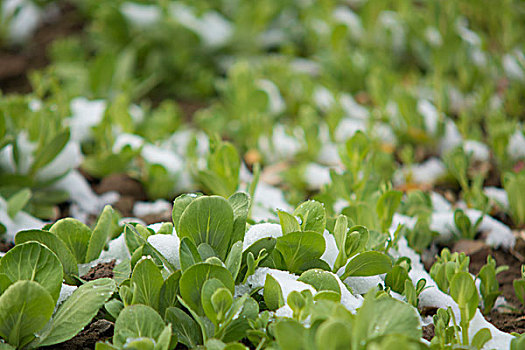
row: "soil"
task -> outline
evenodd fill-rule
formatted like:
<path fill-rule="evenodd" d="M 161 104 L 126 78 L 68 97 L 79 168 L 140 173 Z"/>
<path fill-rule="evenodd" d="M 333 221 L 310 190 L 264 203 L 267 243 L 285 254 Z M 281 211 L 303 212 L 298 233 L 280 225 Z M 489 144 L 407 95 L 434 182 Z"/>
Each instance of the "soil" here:
<path fill-rule="evenodd" d="M 105 263 L 100 263 L 93 267 L 83 276 L 81 276 L 82 279 L 86 281 L 90 281 L 102 278 L 113 278 L 113 270 L 116 264 L 116 260 L 112 260 L 112 261 Z"/>
<path fill-rule="evenodd" d="M 147 200 L 147 196 L 143 186 L 140 182 L 132 178 L 126 174 L 113 174 L 101 180 L 100 183 L 94 186 L 94 190 L 99 194 L 111 191 L 114 191 L 120 194 L 120 199 L 112 206 L 116 209 L 125 217 L 133 216 L 133 206 L 136 201 L 143 201 Z"/>
<path fill-rule="evenodd" d="M 32 89 L 27 76 L 29 72 L 45 67 L 49 62 L 47 55 L 47 51 L 50 44 L 57 39 L 81 32 L 84 26 L 82 18 L 73 5 L 67 2 L 61 2 L 58 6 L 59 10 L 57 15 L 45 22 L 36 30 L 34 35 L 27 43 L 22 46 L 5 47 L 0 49 L 0 89 L 4 94 L 15 93 L 30 93 Z"/>
<path fill-rule="evenodd" d="M 4 253 L 9 251 L 10 249 L 14 247 L 14 244 L 10 242 L 0 241 L 0 252 L 4 252 Z"/>
<path fill-rule="evenodd" d="M 524 256 L 525 250 L 525 242 L 518 237 L 515 249 L 510 251 L 499 249 L 494 250 L 480 241 L 469 241 L 461 240 L 456 243 L 452 250 L 465 252 L 470 258 L 470 264 L 469 269 L 472 274 L 478 274 L 482 266 L 486 264 L 487 256 L 490 255 L 496 260 L 497 266 L 506 265 L 510 268 L 498 274 L 497 279 L 500 284 L 500 289 L 502 295 L 510 306 L 511 312 L 506 308 L 500 308 L 492 310 L 485 318 L 499 329 L 508 333 L 512 332 L 521 333 L 525 331 L 525 313 L 523 307 L 514 293 L 513 280 L 521 278 L 521 266 L 524 262 L 520 260 Z"/>
<path fill-rule="evenodd" d="M 424 326 L 422 327 L 423 333 L 423 338 L 427 340 L 427 341 L 431 341 L 435 334 L 434 325 L 432 324 L 428 324 L 430 325 Z"/>
<path fill-rule="evenodd" d="M 45 349 L 77 350 L 90 349 L 94 349 L 97 342 L 109 340 L 113 335 L 114 327 L 113 323 L 104 319 L 100 319 L 92 322 L 83 330 L 74 337 L 66 342 L 47 347 Z"/>

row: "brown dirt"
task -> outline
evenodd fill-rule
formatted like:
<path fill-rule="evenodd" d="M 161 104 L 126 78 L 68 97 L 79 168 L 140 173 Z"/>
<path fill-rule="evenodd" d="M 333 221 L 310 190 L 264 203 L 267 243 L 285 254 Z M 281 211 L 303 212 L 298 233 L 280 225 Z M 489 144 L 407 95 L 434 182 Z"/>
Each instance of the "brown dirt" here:
<path fill-rule="evenodd" d="M 499 312 L 496 310 L 492 310 L 489 315 L 485 316 L 485 318 L 500 330 L 508 333 L 515 332 L 520 334 L 525 332 L 525 314 L 522 312 L 517 312 L 509 313 Z"/>
<path fill-rule="evenodd" d="M 427 341 L 431 341 L 435 334 L 434 325 L 432 324 L 428 324 L 430 325 L 424 326 L 422 327 L 423 333 L 423 338 L 427 340 Z"/>
<path fill-rule="evenodd" d="M 72 34 L 81 32 L 83 28 L 83 20 L 73 5 L 67 2 L 60 2 L 59 7 L 59 15 L 48 22 L 42 23 L 40 27 L 36 30 L 34 36 L 22 47 L 0 48 L 0 89 L 4 94 L 13 93 L 29 93 L 32 89 L 27 76 L 30 71 L 41 69 L 50 63 L 46 55 L 49 45 L 55 40 Z"/>
<path fill-rule="evenodd" d="M 119 193 L 121 197 L 113 206 L 116 209 L 124 216 L 132 216 L 133 205 L 137 201 L 143 201 L 147 199 L 146 193 L 142 184 L 138 181 L 125 174 L 114 174 L 102 179 L 100 183 L 94 186 L 94 190 L 99 194 L 111 191 L 115 191 Z"/>
<path fill-rule="evenodd" d="M 154 223 L 163 222 L 171 222 L 172 218 L 172 211 L 171 209 L 160 213 L 152 214 L 140 217 L 145 223 L 149 225 Z"/>
<path fill-rule="evenodd" d="M 7 252 L 14 247 L 14 244 L 10 242 L 0 241 L 0 252 Z"/>
<path fill-rule="evenodd" d="M 514 280 L 521 278 L 521 266 L 523 262 L 520 260 L 525 252 L 525 243 L 519 238 L 514 251 L 506 251 L 499 249 L 495 250 L 478 241 L 470 241 L 470 244 L 464 241 L 459 241 L 453 248 L 454 251 L 465 251 L 470 257 L 470 264 L 469 269 L 471 273 L 478 274 L 482 266 L 486 264 L 487 256 L 490 255 L 496 260 L 497 266 L 506 265 L 510 268 L 497 275 L 497 279 L 500 284 L 500 290 L 514 312 L 505 312 L 504 310 L 494 309 L 486 317 L 488 321 L 492 323 L 499 329 L 505 332 L 514 332 L 521 333 L 525 331 L 525 315 L 521 304 L 515 294 L 513 284 Z"/>
<path fill-rule="evenodd" d="M 104 319 L 100 319 L 91 323 L 87 327 L 74 337 L 66 342 L 54 345 L 46 348 L 47 349 L 75 350 L 94 349 L 97 342 L 109 340 L 113 335 L 114 326 L 113 323 Z"/>
<path fill-rule="evenodd" d="M 116 260 L 112 260 L 112 261 L 105 263 L 100 263 L 93 267 L 83 276 L 81 276 L 82 279 L 86 281 L 90 281 L 98 279 L 107 277 L 108 278 L 112 278 L 113 276 L 113 270 L 116 264 Z"/>

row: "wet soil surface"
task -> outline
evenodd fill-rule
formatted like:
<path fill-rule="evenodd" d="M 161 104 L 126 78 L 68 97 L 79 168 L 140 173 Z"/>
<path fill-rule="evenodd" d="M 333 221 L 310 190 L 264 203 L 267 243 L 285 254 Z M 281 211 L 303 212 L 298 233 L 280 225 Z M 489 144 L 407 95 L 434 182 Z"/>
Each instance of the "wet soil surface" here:
<path fill-rule="evenodd" d="M 429 341 L 431 341 L 435 334 L 434 325 L 432 324 L 428 324 L 430 325 L 424 326 L 422 327 L 423 333 L 423 338 Z"/>
<path fill-rule="evenodd" d="M 2 252 L 4 253 L 8 251 L 15 246 L 14 245 L 14 244 L 10 242 L 0 241 L 0 252 Z"/>
<path fill-rule="evenodd" d="M 486 264 L 488 255 L 490 255 L 496 260 L 497 266 L 507 265 L 509 269 L 498 274 L 497 279 L 500 284 L 500 289 L 510 308 L 500 308 L 492 310 L 485 318 L 499 329 L 505 332 L 514 332 L 521 333 L 525 331 L 525 310 L 516 296 L 514 290 L 513 281 L 521 278 L 521 266 L 523 263 L 522 258 L 525 252 L 525 243 L 518 237 L 515 249 L 508 251 L 500 249 L 493 249 L 486 245 L 480 241 L 460 241 L 455 244 L 452 251 L 463 251 L 470 256 L 470 272 L 473 274 L 478 274 L 482 266 Z"/>
<path fill-rule="evenodd" d="M 66 2 L 60 2 L 58 9 L 57 14 L 42 23 L 30 40 L 22 46 L 14 46 L 6 48 L 0 48 L 0 89 L 4 94 L 13 93 L 27 93 L 31 91 L 31 86 L 27 76 L 29 72 L 45 67 L 49 62 L 47 55 L 47 51 L 50 45 L 54 40 L 68 36 L 76 33 L 80 33 L 84 27 L 82 18 L 73 5 Z"/>
<path fill-rule="evenodd" d="M 113 174 L 101 180 L 100 183 L 94 186 L 94 190 L 99 194 L 105 193 L 110 191 L 114 191 L 120 194 L 120 199 L 112 206 L 116 209 L 125 217 L 133 216 L 133 206 L 136 201 L 146 201 L 147 196 L 143 186 L 139 181 L 125 174 Z"/>
<path fill-rule="evenodd" d="M 78 350 L 89 349 L 94 349 L 97 342 L 102 342 L 110 339 L 113 335 L 114 327 L 113 323 L 104 319 L 100 319 L 92 322 L 82 331 L 74 337 L 66 342 L 43 348 L 44 349 Z"/>
<path fill-rule="evenodd" d="M 86 281 L 90 281 L 102 278 L 113 278 L 113 270 L 116 264 L 116 260 L 112 260 L 112 261 L 105 263 L 100 263 L 93 267 L 83 276 L 81 276 L 82 279 Z"/>

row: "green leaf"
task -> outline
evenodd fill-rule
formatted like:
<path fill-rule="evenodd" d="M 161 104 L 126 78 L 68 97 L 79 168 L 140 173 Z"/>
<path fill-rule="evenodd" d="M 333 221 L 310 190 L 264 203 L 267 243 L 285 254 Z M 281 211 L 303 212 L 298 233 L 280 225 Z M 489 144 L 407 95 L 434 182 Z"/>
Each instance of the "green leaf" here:
<path fill-rule="evenodd" d="M 263 291 L 263 295 L 265 303 L 269 310 L 274 311 L 282 307 L 285 303 L 282 292 L 282 290 L 278 282 L 269 274 L 267 274 L 266 277 Z"/>
<path fill-rule="evenodd" d="M 155 310 L 148 306 L 140 304 L 127 307 L 123 310 L 121 312 L 115 323 L 113 340 L 113 344 L 119 348 L 124 346 L 129 341 L 133 339 L 148 338 L 155 341 L 161 334 L 166 326 L 161 317 Z"/>
<path fill-rule="evenodd" d="M 106 205 L 98 219 L 97 223 L 91 235 L 87 249 L 86 258 L 85 260 L 88 262 L 99 258 L 100 254 L 104 247 L 107 241 L 110 236 L 113 225 L 114 216 L 114 212 L 111 206 Z"/>
<path fill-rule="evenodd" d="M 402 196 L 402 192 L 398 191 L 389 190 L 381 195 L 377 202 L 376 209 L 380 219 L 382 232 L 387 232 L 392 223 L 392 219 L 394 214 L 399 206 L 401 202 Z"/>
<path fill-rule="evenodd" d="M 197 246 L 203 243 L 209 244 L 217 253 L 221 259 L 224 259 L 228 250 L 233 228 L 233 211 L 231 206 L 224 198 L 217 196 L 203 196 L 191 202 L 183 213 L 180 219 L 180 223 L 179 238 L 190 237 Z"/>
<path fill-rule="evenodd" d="M 456 273 L 450 282 L 450 295 L 458 304 L 461 307 L 465 306 L 471 298 L 474 293 L 477 293 L 476 287 L 472 278 L 467 272 L 460 271 Z"/>
<path fill-rule="evenodd" d="M 39 148 L 35 154 L 34 158 L 35 160 L 32 165 L 30 173 L 35 173 L 39 169 L 43 167 L 53 161 L 57 155 L 61 152 L 69 140 L 70 138 L 70 134 L 69 129 L 65 131 L 57 134 L 49 143 L 44 146 Z"/>
<path fill-rule="evenodd" d="M 525 304 L 525 280 L 521 279 L 517 280 L 514 280 L 513 283 L 514 290 L 516 295 L 522 304 Z"/>
<path fill-rule="evenodd" d="M 491 331 L 487 328 L 482 328 L 475 334 L 471 341 L 471 345 L 477 349 L 479 350 L 483 348 L 483 347 L 488 341 L 492 339 Z"/>
<path fill-rule="evenodd" d="M 319 326 L 316 333 L 315 338 L 315 342 L 318 349 L 335 350 L 341 350 L 350 348 L 351 340 L 351 329 L 350 324 L 342 321 L 336 320 L 328 320 Z"/>
<path fill-rule="evenodd" d="M 18 212 L 22 210 L 27 204 L 32 196 L 32 192 L 29 188 L 25 188 L 12 195 L 7 201 L 7 212 L 10 218 L 14 218 Z"/>
<path fill-rule="evenodd" d="M 250 199 L 249 195 L 243 192 L 237 192 L 228 198 L 228 201 L 232 208 L 234 216 L 233 231 L 231 239 L 231 244 L 239 241 L 243 241 L 246 230 L 246 222 L 248 215 L 250 204 Z"/>
<path fill-rule="evenodd" d="M 132 304 L 143 304 L 151 307 L 155 309 L 159 306 L 159 297 L 161 288 L 164 282 L 162 275 L 155 263 L 150 259 L 144 259 L 137 263 L 133 271 L 131 279 L 131 285 L 133 289 L 133 297 Z"/>
<path fill-rule="evenodd" d="M 295 216 L 283 211 L 278 211 L 279 221 L 280 219 L 280 224 L 282 228 L 283 235 L 285 235 L 292 232 L 296 232 L 301 231 L 301 228 Z"/>
<path fill-rule="evenodd" d="M 234 146 L 227 142 L 222 142 L 208 158 L 208 170 L 199 172 L 199 179 L 203 184 L 207 188 L 213 193 L 216 193 L 224 197 L 227 197 L 237 190 L 239 181 L 240 158 L 238 153 Z"/>
<path fill-rule="evenodd" d="M 343 280 L 350 276 L 372 276 L 387 273 L 392 269 L 392 263 L 390 258 L 386 254 L 374 251 L 367 251 L 359 254 L 349 261 L 341 278 Z"/>
<path fill-rule="evenodd" d="M 66 246 L 62 240 L 61 240 L 55 235 L 47 231 L 39 230 L 27 230 L 18 232 L 15 238 L 15 244 L 20 245 L 29 241 L 35 241 L 42 244 L 56 254 L 62 265 L 64 274 L 65 281 L 70 284 L 75 284 L 76 280 L 73 276 L 78 276 L 78 266 L 75 258 L 71 252 Z"/>
<path fill-rule="evenodd" d="M 275 324 L 274 329 L 275 337 L 280 348 L 284 350 L 303 350 L 308 348 L 303 344 L 308 341 L 306 334 L 307 334 L 307 330 L 297 321 L 292 319 L 283 319 Z"/>
<path fill-rule="evenodd" d="M 127 259 L 122 261 L 114 267 L 113 272 L 113 278 L 118 285 L 121 285 L 125 280 L 129 279 L 129 278 L 131 274 L 131 264 L 129 259 Z"/>
<path fill-rule="evenodd" d="M 324 252 L 325 248 L 325 241 L 322 235 L 316 232 L 308 231 L 302 232 L 293 232 L 281 237 L 277 238 L 276 248 L 283 256 L 287 268 L 290 272 L 300 274 L 309 267 L 311 267 L 311 261 L 320 258 Z"/>
<path fill-rule="evenodd" d="M 204 311 L 202 307 L 201 296 L 202 287 L 207 280 L 214 278 L 216 278 L 222 282 L 226 288 L 228 288 L 233 294 L 234 290 L 234 282 L 230 272 L 226 268 L 219 266 L 206 263 L 199 263 L 192 266 L 185 271 L 183 273 L 179 283 L 180 295 L 185 302 L 199 315 L 204 315 Z"/>
<path fill-rule="evenodd" d="M 298 279 L 298 281 L 303 282 L 309 284 L 314 287 L 318 291 L 333 291 L 341 295 L 341 290 L 338 282 L 336 278 L 333 274 L 327 271 L 322 270 L 318 269 L 311 269 L 304 272 Z"/>
<path fill-rule="evenodd" d="M 242 261 L 242 255 L 243 241 L 238 241 L 233 244 L 225 262 L 226 267 L 231 273 L 234 280 L 236 279 L 240 269 Z"/>
<path fill-rule="evenodd" d="M 277 240 L 272 237 L 266 237 L 261 239 L 260 239 L 255 242 L 243 251 L 242 258 L 241 268 L 237 280 L 240 283 L 245 276 L 248 271 L 248 256 L 250 253 L 252 257 L 258 257 L 262 254 L 267 254 L 267 256 L 272 253 L 275 247 Z M 263 258 L 260 262 L 262 263 L 266 258 Z"/>
<path fill-rule="evenodd" d="M 217 321 L 223 321 L 226 314 L 232 305 L 233 303 L 233 298 L 232 294 L 228 289 L 224 288 L 219 288 L 212 294 L 211 299 L 211 303 L 215 312 L 217 316 Z"/>
<path fill-rule="evenodd" d="M 166 310 L 166 322 L 171 323 L 172 328 L 173 332 L 177 335 L 179 341 L 183 344 L 190 348 L 195 348 L 203 342 L 202 335 L 198 325 L 193 318 L 180 309 L 175 307 L 171 307 Z"/>
<path fill-rule="evenodd" d="M 180 259 L 181 269 L 183 272 L 189 268 L 197 263 L 202 262 L 201 256 L 192 240 L 188 236 L 181 239 L 179 251 L 180 253 Z"/>
<path fill-rule="evenodd" d="M 313 231 L 318 233 L 323 234 L 326 224 L 326 215 L 324 207 L 320 202 L 314 201 L 306 201 L 296 208 L 293 215 L 302 218 L 301 227 L 303 231 Z"/>
<path fill-rule="evenodd" d="M 402 294 L 405 288 L 405 280 L 409 279 L 409 276 L 407 270 L 401 266 L 397 265 L 392 268 L 392 270 L 386 274 L 385 281 L 385 285 L 389 287 L 394 291 L 400 294 Z"/>
<path fill-rule="evenodd" d="M 78 220 L 70 218 L 66 218 L 58 221 L 54 224 L 49 231 L 61 239 L 72 253 L 78 264 L 86 263 L 86 254 L 92 232 L 90 228 Z"/>
<path fill-rule="evenodd" d="M 120 313 L 124 308 L 124 303 L 117 299 L 110 299 L 104 306 L 105 309 L 110 316 L 115 320 L 117 319 Z"/>
<path fill-rule="evenodd" d="M 0 261 L 0 274 L 6 277 L 0 281 L 0 291 L 4 291 L 8 286 L 20 280 L 28 280 L 38 282 L 51 296 L 55 301 L 57 300 L 62 286 L 63 268 L 57 256 L 50 250 L 42 244 L 35 242 L 28 242 L 16 246 L 7 252 L 5 256 Z"/>
<path fill-rule="evenodd" d="M 382 336 L 392 334 L 403 335 L 411 339 L 417 340 L 421 339 L 422 333 L 419 314 L 415 308 L 408 304 L 385 295 L 375 299 L 375 293 L 368 293 L 362 307 L 357 310 L 356 317 L 352 329 L 352 349 L 359 349 L 363 344 L 372 339 Z"/>
<path fill-rule="evenodd" d="M 168 308 L 178 305 L 177 296 L 179 292 L 179 284 L 181 275 L 181 271 L 179 270 L 170 275 L 164 282 L 160 290 L 159 297 L 159 306 L 158 310 L 162 316 Z"/>
<path fill-rule="evenodd" d="M 198 195 L 194 194 L 182 194 L 175 199 L 173 204 L 172 215 L 173 224 L 175 228 L 177 234 L 181 238 L 179 234 L 179 230 L 180 218 L 182 214 L 186 208 L 194 199 L 198 198 Z"/>
<path fill-rule="evenodd" d="M 35 338 L 35 333 L 42 329 L 50 319 L 55 306 L 55 302 L 49 292 L 36 282 L 32 281 L 18 281 L 10 286 L 0 297 L 0 337 L 4 339 L 10 344 L 20 349 Z"/>
<path fill-rule="evenodd" d="M 211 322 L 218 326 L 219 321 L 223 321 L 219 319 L 217 313 L 212 303 L 212 297 L 215 292 L 221 288 L 224 288 L 224 284 L 219 280 L 215 278 L 212 278 L 206 281 L 205 281 L 202 287 L 201 294 L 201 300 L 202 306 L 204 313 L 208 318 Z"/>
<path fill-rule="evenodd" d="M 112 280 L 108 278 L 101 278 L 87 283 L 79 287 L 60 307 L 53 318 L 39 334 L 38 340 L 36 344 L 39 346 L 47 346 L 60 343 L 70 339 L 80 332 L 93 318 L 101 307 L 106 303 L 116 289 L 116 283 Z"/>

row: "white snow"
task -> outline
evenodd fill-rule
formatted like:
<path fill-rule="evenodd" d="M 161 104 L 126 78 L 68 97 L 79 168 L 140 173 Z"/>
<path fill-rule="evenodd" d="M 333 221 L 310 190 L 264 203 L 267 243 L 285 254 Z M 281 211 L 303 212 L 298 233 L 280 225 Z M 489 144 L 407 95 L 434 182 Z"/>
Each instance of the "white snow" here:
<path fill-rule="evenodd" d="M 490 149 L 485 144 L 478 141 L 472 140 L 465 140 L 464 143 L 464 149 L 466 154 L 470 154 L 473 159 L 473 160 L 482 161 L 488 161 L 490 157 Z"/>
<path fill-rule="evenodd" d="M 271 114 L 276 115 L 281 113 L 285 110 L 286 106 L 285 102 L 283 98 L 280 93 L 279 88 L 275 84 L 275 83 L 267 79 L 259 79 L 256 84 L 259 88 L 267 94 L 269 100 L 269 104 L 268 109 Z"/>
<path fill-rule="evenodd" d="M 0 151 L 0 169 L 4 169 L 4 171 L 11 173 L 27 174 L 34 160 L 33 153 L 36 148 L 36 144 L 30 141 L 27 132 L 24 130 L 18 134 L 16 142 L 18 147 L 18 151 L 19 155 L 18 160 L 18 164 L 16 164 L 13 155 L 13 145 L 9 144 Z"/>
<path fill-rule="evenodd" d="M 502 62 L 504 70 L 507 76 L 512 79 L 517 80 L 524 81 L 525 79 L 525 73 L 521 65 L 520 65 L 518 60 L 513 55 L 507 54 L 503 57 L 503 58 Z"/>
<path fill-rule="evenodd" d="M 418 101 L 417 107 L 417 111 L 422 115 L 426 130 L 431 134 L 434 135 L 436 134 L 439 120 L 439 113 L 435 106 L 428 100 L 423 99 Z"/>
<path fill-rule="evenodd" d="M 175 175 L 182 171 L 184 167 L 184 162 L 182 158 L 178 155 L 172 151 L 161 147 L 150 144 L 145 144 L 142 149 L 142 157 L 150 164 L 157 164 L 163 166 L 169 174 Z"/>
<path fill-rule="evenodd" d="M 306 167 L 304 174 L 305 181 L 309 188 L 310 189 L 319 189 L 331 182 L 330 173 L 330 168 L 325 166 L 320 165 L 316 163 L 309 163 Z"/>
<path fill-rule="evenodd" d="M 155 248 L 172 264 L 177 268 L 180 268 L 180 258 L 179 254 L 180 240 L 177 235 L 169 234 L 156 234 L 148 237 L 147 241 Z"/>
<path fill-rule="evenodd" d="M 130 259 L 131 255 L 127 247 L 124 234 L 121 234 L 116 238 L 112 240 L 108 243 L 109 247 L 108 250 L 101 251 L 100 259 L 114 259 L 122 261 L 123 260 Z"/>
<path fill-rule="evenodd" d="M 12 218 L 7 214 L 7 202 L 0 196 L 0 222 L 5 226 L 6 230 L 5 236 L 6 240 L 10 242 L 14 242 L 14 238 L 17 232 L 22 230 L 37 229 L 41 229 L 44 225 L 46 223 L 34 217 L 27 213 L 20 211 Z"/>
<path fill-rule="evenodd" d="M 71 118 L 68 120 L 71 133 L 71 140 L 81 142 L 87 140 L 90 136 L 91 132 L 91 128 L 99 124 L 103 118 L 106 108 L 106 101 L 102 100 L 89 100 L 84 97 L 77 97 L 71 101 L 70 106 L 72 114 Z"/>
<path fill-rule="evenodd" d="M 269 223 L 263 223 L 259 224 L 256 224 L 250 227 L 247 231 L 244 238 L 243 245 L 243 250 L 247 249 L 247 248 L 260 239 L 267 237 L 272 237 L 277 238 L 282 236 L 282 230 L 281 225 L 277 224 Z"/>
<path fill-rule="evenodd" d="M 73 170 L 63 178 L 53 185 L 53 188 L 67 191 L 69 194 L 72 201 L 78 206 L 80 210 L 84 211 L 90 214 L 98 214 L 106 204 L 111 204 L 118 200 L 119 196 L 117 192 L 108 192 L 98 197 L 93 191 L 87 181 L 77 170 Z"/>
<path fill-rule="evenodd" d="M 317 158 L 318 161 L 324 164 L 334 165 L 338 165 L 341 164 L 341 160 L 339 154 L 336 144 L 335 144 L 331 142 L 323 142 L 321 149 Z"/>
<path fill-rule="evenodd" d="M 415 164 L 411 166 L 406 166 L 398 170 L 394 175 L 394 182 L 397 184 L 402 184 L 408 181 L 419 184 L 431 184 L 443 177 L 447 174 L 446 168 L 444 164 L 440 159 L 436 158 L 431 158 L 420 164 Z"/>
<path fill-rule="evenodd" d="M 261 136 L 258 141 L 259 148 L 266 158 L 267 158 L 272 162 L 276 162 L 283 159 L 288 159 L 294 157 L 299 152 L 303 145 L 298 141 L 305 138 L 301 128 L 294 129 L 291 135 L 286 132 L 284 125 L 280 124 L 276 124 L 273 128 L 272 136 L 269 138 L 265 136 Z"/>
<path fill-rule="evenodd" d="M 267 274 L 269 274 L 279 283 L 285 302 L 289 294 L 294 291 L 310 290 L 314 295 L 317 291 L 310 285 L 296 280 L 300 277 L 288 272 L 265 267 L 261 267 L 256 269 L 255 273 L 247 278 L 247 282 L 243 285 L 236 286 L 235 293 L 236 296 L 246 293 L 256 288 L 264 287 Z M 262 294 L 263 290 L 261 289 L 258 293 Z"/>
<path fill-rule="evenodd" d="M 340 121 L 340 122 L 335 132 L 335 137 L 338 142 L 343 142 L 350 138 L 358 131 L 366 131 L 366 124 L 364 120 L 361 119 L 345 118 Z"/>
<path fill-rule="evenodd" d="M 159 199 L 154 202 L 144 202 L 138 201 L 134 203 L 133 210 L 133 215 L 140 217 L 152 214 L 156 214 L 161 213 L 167 211 L 171 209 L 171 204 L 167 201 L 163 199 Z"/>
<path fill-rule="evenodd" d="M 443 212 L 452 210 L 452 205 L 440 194 L 436 192 L 431 192 L 430 195 L 433 208 L 435 212 Z"/>
<path fill-rule="evenodd" d="M 522 130 L 521 129 L 515 131 L 510 138 L 509 143 L 507 147 L 507 152 L 509 156 L 513 159 L 525 158 L 525 137 Z"/>
<path fill-rule="evenodd" d="M 428 43 L 435 47 L 439 47 L 442 45 L 443 41 L 440 31 L 435 27 L 427 27 L 424 34 L 426 39 L 427 39 Z"/>
<path fill-rule="evenodd" d="M 354 99 L 350 94 L 345 93 L 340 96 L 339 102 L 341 106 L 345 112 L 347 116 L 351 118 L 367 120 L 370 116 L 369 112 L 367 108 L 357 103 Z"/>
<path fill-rule="evenodd" d="M 326 229 L 323 233 L 323 237 L 325 240 L 325 250 L 323 254 L 319 259 L 323 260 L 328 263 L 328 264 L 332 269 L 334 265 L 336 260 L 339 253 L 339 251 L 337 247 L 334 235 L 328 232 Z"/>
<path fill-rule="evenodd" d="M 451 119 L 446 119 L 445 124 L 445 131 L 443 137 L 440 142 L 440 146 L 439 146 L 441 154 L 447 151 L 452 149 L 461 144 L 463 139 L 455 123 Z"/>
<path fill-rule="evenodd" d="M 65 284 L 62 284 L 62 285 L 58 299 L 55 308 L 55 312 L 61 304 L 69 298 L 78 287 Z"/>
<path fill-rule="evenodd" d="M 34 33 L 41 21 L 43 15 L 43 11 L 31 1 L 25 0 L 4 0 L 1 4 L 1 19 L 3 23 L 7 18 L 11 18 L 7 28 L 7 36 L 10 41 L 16 43 L 21 43 L 27 40 Z"/>
<path fill-rule="evenodd" d="M 214 48 L 225 45 L 231 37 L 233 33 L 232 23 L 217 12 L 213 11 L 205 12 L 199 19 L 195 14 L 192 8 L 180 2 L 172 2 L 170 5 L 170 15 L 182 25 L 196 33 L 202 40 L 205 45 Z"/>
<path fill-rule="evenodd" d="M 160 7 L 155 5 L 140 4 L 133 2 L 124 2 L 120 7 L 121 12 L 128 21 L 139 27 L 146 27 L 156 23 L 161 17 Z"/>
<path fill-rule="evenodd" d="M 338 6 L 333 12 L 333 16 L 338 22 L 343 24 L 347 26 L 353 38 L 358 39 L 363 36 L 363 28 L 360 17 L 353 12 L 349 7 L 345 6 Z"/>
<path fill-rule="evenodd" d="M 492 200 L 497 203 L 497 205 L 501 207 L 503 209 L 508 209 L 509 207 L 509 202 L 507 194 L 505 190 L 500 188 L 494 187 L 485 187 L 483 190 L 484 194 Z"/>
<path fill-rule="evenodd" d="M 257 221 L 265 220 L 271 218 L 275 218 L 275 209 L 278 209 L 286 211 L 292 211 L 293 209 L 285 200 L 283 192 L 277 188 L 260 181 L 257 185 L 254 195 L 251 218 Z"/>
<path fill-rule="evenodd" d="M 326 87 L 322 86 L 319 86 L 314 90 L 313 95 L 313 99 L 318 108 L 324 111 L 326 111 L 330 109 L 334 104 L 335 103 L 335 99 L 333 95 Z"/>
<path fill-rule="evenodd" d="M 81 152 L 79 142 L 69 141 L 66 145 L 62 151 L 47 165 L 38 171 L 37 176 L 38 179 L 43 181 L 48 180 L 55 178 L 64 174 L 68 171 L 76 168 L 80 165 L 83 159 L 83 156 Z"/>
<path fill-rule="evenodd" d="M 378 286 L 379 284 L 384 285 L 383 279 L 379 276 L 370 276 L 366 277 L 349 277 L 344 280 L 344 283 L 350 287 L 354 293 L 359 294 L 366 294 L 369 290 Z M 342 272 L 345 270 L 341 270 Z"/>
<path fill-rule="evenodd" d="M 132 150 L 138 150 L 144 143 L 144 139 L 138 135 L 126 133 L 119 133 L 113 145 L 112 149 L 114 153 L 120 153 L 125 146 L 130 146 Z"/>
<path fill-rule="evenodd" d="M 515 243 L 515 238 L 509 227 L 488 215 L 485 215 L 480 223 L 479 230 L 483 232 L 487 233 L 486 242 L 489 245 L 495 248 L 502 247 L 507 249 L 513 247 Z M 452 238 L 454 232 L 457 232 L 454 221 L 454 211 L 450 211 L 446 212 L 437 212 L 432 214 L 430 229 L 439 233 L 442 240 L 448 240 Z M 477 221 L 482 214 L 480 211 L 473 209 L 467 209 L 465 212 L 473 224 Z"/>
<path fill-rule="evenodd" d="M 464 41 L 473 46 L 480 46 L 481 44 L 481 40 L 477 33 L 476 33 L 468 28 L 468 20 L 464 17 L 459 17 L 456 22 L 456 30 L 458 34 L 462 39 Z"/>

